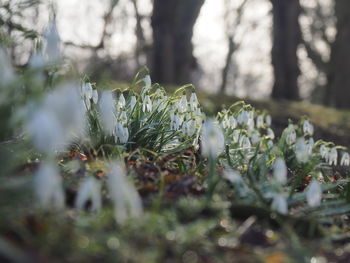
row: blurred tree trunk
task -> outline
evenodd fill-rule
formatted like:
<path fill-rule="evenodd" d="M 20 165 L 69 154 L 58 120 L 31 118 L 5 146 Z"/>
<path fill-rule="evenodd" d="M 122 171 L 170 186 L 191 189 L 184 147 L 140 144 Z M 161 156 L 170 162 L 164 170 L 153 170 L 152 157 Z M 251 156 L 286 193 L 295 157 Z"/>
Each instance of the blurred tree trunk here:
<path fill-rule="evenodd" d="M 330 104 L 334 104 L 335 107 L 340 108 L 350 108 L 350 0 L 335 0 L 335 14 L 337 18 L 337 33 L 336 38 L 332 46 L 331 54 L 329 80 L 328 86 L 327 97 L 330 101 L 327 102 Z"/>
<path fill-rule="evenodd" d="M 193 47 L 192 43 L 193 29 L 195 23 L 197 19 L 204 0 L 154 0 L 152 19 L 151 23 L 153 31 L 153 52 L 151 65 L 153 79 L 158 82 L 163 83 L 183 84 L 191 81 L 191 73 L 197 65 L 195 57 L 193 55 Z"/>
<path fill-rule="evenodd" d="M 301 8 L 299 0 L 271 0 L 273 8 L 272 7 L 273 17 L 273 36 L 272 59 L 272 63 L 274 70 L 274 83 L 272 93 L 272 97 L 278 99 L 298 100 L 299 98 L 298 79 L 300 72 L 298 63 L 297 50 L 301 40 L 301 31 L 298 19 L 301 12 Z"/>

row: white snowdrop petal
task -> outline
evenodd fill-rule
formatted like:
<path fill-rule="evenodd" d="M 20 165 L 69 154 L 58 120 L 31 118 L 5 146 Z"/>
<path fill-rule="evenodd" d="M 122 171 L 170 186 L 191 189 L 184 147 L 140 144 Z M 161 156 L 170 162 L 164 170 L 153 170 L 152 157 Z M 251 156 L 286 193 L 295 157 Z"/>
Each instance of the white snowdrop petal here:
<path fill-rule="evenodd" d="M 316 207 L 320 205 L 321 204 L 322 196 L 322 192 L 321 187 L 319 183 L 316 179 L 313 179 L 309 185 L 306 191 L 306 196 L 307 202 L 310 207 Z"/>
<path fill-rule="evenodd" d="M 284 160 L 280 158 L 277 158 L 274 163 L 273 168 L 273 175 L 276 181 L 281 184 L 285 184 L 287 181 L 287 167 Z"/>

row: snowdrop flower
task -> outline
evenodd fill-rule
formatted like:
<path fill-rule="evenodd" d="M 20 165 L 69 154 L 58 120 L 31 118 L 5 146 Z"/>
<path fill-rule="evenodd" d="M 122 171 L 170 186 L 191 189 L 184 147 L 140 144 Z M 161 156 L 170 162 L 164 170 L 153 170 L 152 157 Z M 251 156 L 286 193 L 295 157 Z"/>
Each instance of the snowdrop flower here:
<path fill-rule="evenodd" d="M 320 147 L 320 153 L 321 157 L 327 160 L 328 160 L 329 151 L 327 147 L 326 146 L 322 144 Z"/>
<path fill-rule="evenodd" d="M 272 129 L 270 128 L 268 128 L 267 131 L 267 137 L 268 137 L 273 140 L 275 137 L 275 135 Z"/>
<path fill-rule="evenodd" d="M 263 115 L 259 115 L 258 117 L 257 115 L 256 124 L 257 128 L 263 128 L 264 126 L 264 119 Z"/>
<path fill-rule="evenodd" d="M 179 112 L 183 113 L 187 111 L 188 104 L 186 96 L 186 94 L 184 93 L 181 98 L 179 105 Z"/>
<path fill-rule="evenodd" d="M 232 116 L 230 116 L 229 119 L 230 126 L 233 130 L 234 129 L 237 127 L 237 120 Z"/>
<path fill-rule="evenodd" d="M 44 57 L 43 56 L 41 52 L 36 52 L 32 54 L 29 61 L 29 65 L 31 69 L 39 69 L 44 67 L 45 65 Z"/>
<path fill-rule="evenodd" d="M 96 212 L 100 210 L 102 205 L 101 196 L 101 185 L 95 178 L 91 177 L 88 178 L 83 181 L 78 190 L 77 197 L 75 201 L 75 207 L 78 209 L 84 209 L 85 204 L 90 200 L 91 200 L 91 211 L 96 211 Z"/>
<path fill-rule="evenodd" d="M 310 155 L 312 154 L 312 150 L 314 145 L 314 139 L 311 137 L 308 141 L 307 145 L 308 151 Z"/>
<path fill-rule="evenodd" d="M 46 58 L 48 62 L 48 63 L 52 63 L 56 62 L 60 59 L 61 55 L 61 43 L 57 28 L 55 23 L 51 22 L 47 28 L 44 34 L 45 41 L 44 50 Z"/>
<path fill-rule="evenodd" d="M 251 143 L 248 137 L 244 135 L 242 135 L 240 139 L 240 143 L 239 143 L 242 148 L 245 149 L 251 148 Z"/>
<path fill-rule="evenodd" d="M 337 163 L 338 156 L 337 149 L 335 147 L 333 147 L 330 152 L 328 156 L 328 161 L 329 165 L 335 165 L 336 167 Z"/>
<path fill-rule="evenodd" d="M 273 200 L 271 205 L 271 209 L 272 209 L 280 213 L 281 214 L 287 214 L 288 212 L 288 206 L 287 201 L 285 196 L 281 194 L 274 194 L 273 196 Z"/>
<path fill-rule="evenodd" d="M 307 145 L 305 142 L 304 138 L 298 138 L 296 143 L 295 146 L 295 152 L 297 160 L 301 163 L 305 163 L 308 161 L 309 157 L 309 153 Z"/>
<path fill-rule="evenodd" d="M 281 184 L 285 184 L 287 181 L 287 168 L 286 164 L 284 160 L 280 158 L 277 158 L 274 163 L 273 166 L 273 175 L 276 181 Z"/>
<path fill-rule="evenodd" d="M 225 145 L 225 142 L 223 133 L 220 127 L 211 119 L 209 119 L 203 124 L 201 134 L 201 145 L 202 155 L 206 157 L 208 157 L 215 158 L 219 156 L 224 149 Z"/>
<path fill-rule="evenodd" d="M 143 213 L 142 201 L 138 193 L 133 184 L 130 183 L 127 178 L 125 172 L 125 168 L 121 162 L 118 162 L 111 165 L 111 171 L 108 175 L 108 188 L 110 197 L 113 202 L 114 206 L 114 213 L 116 221 L 120 224 L 124 223 L 128 218 L 132 217 L 136 218 L 141 216 Z"/>
<path fill-rule="evenodd" d="M 7 84 L 13 81 L 14 79 L 14 71 L 9 58 L 6 54 L 4 50 L 0 47 L 0 75 L 1 83 L 3 84 Z"/>
<path fill-rule="evenodd" d="M 289 124 L 287 128 L 285 129 L 284 133 L 286 134 L 285 136 L 286 140 L 286 143 L 289 145 L 291 145 L 296 142 L 296 132 L 293 124 Z"/>
<path fill-rule="evenodd" d="M 90 110 L 91 108 L 91 103 L 90 99 L 85 99 L 84 102 L 87 110 Z"/>
<path fill-rule="evenodd" d="M 316 179 L 313 179 L 309 185 L 306 192 L 306 196 L 307 202 L 310 207 L 316 207 L 320 205 L 321 204 L 322 196 L 322 191 L 321 187 L 319 183 Z"/>
<path fill-rule="evenodd" d="M 240 135 L 239 131 L 238 130 L 234 130 L 232 134 L 232 137 L 233 143 L 237 143 L 239 139 Z"/>
<path fill-rule="evenodd" d="M 120 122 L 124 125 L 126 125 L 128 121 L 128 119 L 126 111 L 122 111 L 119 117 L 119 122 Z"/>
<path fill-rule="evenodd" d="M 150 75 L 146 75 L 144 78 L 145 87 L 147 90 L 151 88 L 152 83 Z"/>
<path fill-rule="evenodd" d="M 42 152 L 47 153 L 51 153 L 55 150 L 61 150 L 70 142 L 78 136 L 83 136 L 86 122 L 85 113 L 81 107 L 81 98 L 77 90 L 77 86 L 72 83 L 70 84 L 66 84 L 49 93 L 44 99 L 43 105 L 32 114 L 32 116 L 29 116 L 26 125 L 28 131 L 33 140 L 35 147 Z"/>
<path fill-rule="evenodd" d="M 96 89 L 95 88 L 92 92 L 92 99 L 94 104 L 97 104 L 98 102 L 98 93 Z"/>
<path fill-rule="evenodd" d="M 222 120 L 221 125 L 224 130 L 228 128 L 229 128 L 230 124 L 229 125 L 229 120 L 227 115 L 225 115 Z"/>
<path fill-rule="evenodd" d="M 250 118 L 249 113 L 248 111 L 244 110 L 238 115 L 237 120 L 237 122 L 242 125 L 243 124 L 247 125 L 249 121 Z"/>
<path fill-rule="evenodd" d="M 272 119 L 270 115 L 266 115 L 265 120 L 265 122 L 267 126 L 271 126 L 272 122 Z"/>
<path fill-rule="evenodd" d="M 126 103 L 124 95 L 121 93 L 121 95 L 119 97 L 117 104 L 117 109 L 119 110 L 125 107 Z"/>
<path fill-rule="evenodd" d="M 127 127 L 122 124 L 123 123 L 118 122 L 115 129 L 115 140 L 118 141 L 123 144 L 127 143 L 129 138 L 129 132 Z"/>
<path fill-rule="evenodd" d="M 70 140 L 78 135 L 83 135 L 86 125 L 86 118 L 85 114 L 86 112 L 82 110 L 80 105 L 81 97 L 79 93 L 79 84 L 74 82 L 63 84 L 52 92 L 48 94 L 45 100 L 44 105 L 45 109 L 54 113 L 59 120 L 61 127 L 63 127 L 67 137 L 69 141 Z"/>
<path fill-rule="evenodd" d="M 131 110 L 134 109 L 135 106 L 137 102 L 136 96 L 133 95 L 130 100 L 130 106 Z"/>
<path fill-rule="evenodd" d="M 248 131 L 252 131 L 254 128 L 255 122 L 254 124 L 254 120 L 251 116 L 248 120 L 247 124 L 248 130 Z"/>
<path fill-rule="evenodd" d="M 142 108 L 143 112 L 150 112 L 152 109 L 152 102 L 149 95 L 146 95 L 143 102 Z"/>
<path fill-rule="evenodd" d="M 34 188 L 37 199 L 41 207 L 48 208 L 54 207 L 55 208 L 64 208 L 64 192 L 62 186 L 61 178 L 55 166 L 51 164 L 47 163 L 40 164 L 40 166 L 34 177 Z"/>
<path fill-rule="evenodd" d="M 198 105 L 198 100 L 195 92 L 193 90 L 190 98 L 190 107 L 192 111 L 195 111 L 197 109 Z"/>
<path fill-rule="evenodd" d="M 85 99 L 91 99 L 92 97 L 93 89 L 91 83 L 84 83 L 82 86 L 82 94 Z"/>
<path fill-rule="evenodd" d="M 116 124 L 115 112 L 115 108 L 113 96 L 111 91 L 103 91 L 99 102 L 100 115 L 101 119 L 102 127 L 105 133 L 109 135 L 112 135 Z"/>
<path fill-rule="evenodd" d="M 250 136 L 252 144 L 254 144 L 254 145 L 260 142 L 261 141 L 261 137 L 258 131 L 254 130 L 251 134 Z"/>
<path fill-rule="evenodd" d="M 347 152 L 343 152 L 340 163 L 341 166 L 349 166 L 350 164 L 350 157 L 348 153 Z"/>
<path fill-rule="evenodd" d="M 272 140 L 268 140 L 267 143 L 268 147 L 271 148 L 275 145 L 274 144 Z"/>
<path fill-rule="evenodd" d="M 27 123 L 26 127 L 33 141 L 34 146 L 42 153 L 51 154 L 56 150 L 63 150 L 63 146 L 66 142 L 66 137 L 65 139 L 64 133 L 61 126 L 60 127 L 59 121 L 53 113 L 44 109 L 41 109 L 36 112 L 32 116 Z"/>
<path fill-rule="evenodd" d="M 232 183 L 235 184 L 243 182 L 242 178 L 239 172 L 235 170 L 231 169 L 225 169 L 223 173 L 223 177 L 228 180 Z"/>
<path fill-rule="evenodd" d="M 303 125 L 303 131 L 305 135 L 309 135 L 312 136 L 314 131 L 314 127 L 313 126 L 308 120 L 304 120 Z"/>
<path fill-rule="evenodd" d="M 171 123 L 171 129 L 175 130 L 179 130 L 182 124 L 183 120 L 183 118 L 176 112 L 173 116 Z"/>
<path fill-rule="evenodd" d="M 192 136 L 196 133 L 196 121 L 192 119 L 190 119 L 187 123 L 187 135 L 191 137 Z"/>

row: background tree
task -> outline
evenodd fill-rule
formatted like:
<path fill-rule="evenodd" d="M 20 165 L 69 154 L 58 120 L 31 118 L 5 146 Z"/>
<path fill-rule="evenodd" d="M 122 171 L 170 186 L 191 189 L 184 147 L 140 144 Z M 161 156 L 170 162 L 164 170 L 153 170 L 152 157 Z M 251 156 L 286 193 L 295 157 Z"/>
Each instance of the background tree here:
<path fill-rule="evenodd" d="M 222 71 L 222 80 L 220 88 L 220 93 L 225 93 L 227 86 L 230 69 L 234 61 L 233 60 L 234 53 L 238 50 L 242 40 L 238 42 L 235 38 L 235 32 L 238 26 L 241 24 L 245 6 L 248 0 L 244 0 L 236 7 L 231 7 L 233 1 L 225 0 L 225 6 L 226 10 L 224 19 L 226 28 L 228 50 L 227 55 L 225 61 L 225 65 Z M 237 75 L 238 70 L 234 68 L 234 75 Z"/>
<path fill-rule="evenodd" d="M 151 25 L 153 30 L 153 51 L 151 65 L 152 75 L 156 82 L 167 83 L 182 84 L 191 81 L 191 73 L 197 66 L 196 60 L 193 54 L 193 46 L 192 42 L 193 28 L 197 19 L 204 0 L 154 0 Z"/>
<path fill-rule="evenodd" d="M 299 22 L 299 16 L 301 12 L 301 8 L 299 0 L 271 0 L 273 17 L 273 36 L 272 59 L 272 63 L 274 71 L 274 83 L 272 93 L 272 97 L 278 99 L 298 100 L 299 98 L 298 79 L 300 72 L 298 63 L 297 50 L 301 40 L 301 32 Z"/>
<path fill-rule="evenodd" d="M 331 90 L 330 94 L 333 94 L 332 101 L 335 107 L 340 108 L 350 108 L 350 1 L 346 0 L 334 0 L 335 6 L 335 15 L 337 19 L 336 26 L 337 32 L 335 40 L 332 46 L 330 64 L 330 72 L 328 81 L 329 81 L 328 85 Z"/>

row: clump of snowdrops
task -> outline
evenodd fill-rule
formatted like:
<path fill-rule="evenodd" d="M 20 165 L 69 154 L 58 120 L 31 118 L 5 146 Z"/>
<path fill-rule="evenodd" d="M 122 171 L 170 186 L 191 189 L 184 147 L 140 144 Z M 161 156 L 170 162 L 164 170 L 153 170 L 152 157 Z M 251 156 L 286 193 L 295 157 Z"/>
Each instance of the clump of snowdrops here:
<path fill-rule="evenodd" d="M 60 81 L 57 85 L 51 77 L 50 88 L 45 91 L 44 70 L 52 69 L 54 62 L 60 60 L 59 39 L 54 26 L 50 26 L 46 35 L 45 49 L 32 57 L 30 69 L 22 75 L 16 75 L 2 50 L 0 55 L 4 58 L 0 68 L 1 84 L 1 98 L 7 97 L 11 87 L 20 79 L 21 85 L 31 87 L 34 81 L 36 88 L 29 89 L 33 95 L 23 99 L 16 109 L 5 100 L 0 101 L 2 108 L 10 107 L 15 117 L 5 123 L 10 126 L 13 119 L 22 124 L 16 132 L 25 142 L 30 142 L 40 164 L 34 175 L 34 188 L 38 205 L 45 209 L 61 209 L 65 207 L 64 181 L 61 175 L 62 162 L 58 166 L 58 159 L 74 145 L 87 152 L 93 150 L 98 157 L 103 157 L 107 163 L 105 169 L 108 180 L 101 182 L 89 174 L 85 174 L 84 179 L 80 182 L 75 202 L 76 209 L 83 210 L 87 202 L 91 202 L 91 212 L 98 213 L 103 207 L 102 189 L 106 188 L 108 197 L 113 205 L 115 218 L 118 223 L 124 223 L 129 217 L 140 217 L 144 212 L 143 204 L 131 176 L 128 176 L 123 157 L 128 153 L 141 149 L 160 154 L 171 154 L 191 148 L 195 151 L 207 172 L 201 175 L 206 190 L 207 202 L 210 203 L 214 194 L 220 194 L 230 202 L 250 204 L 263 207 L 279 214 L 310 215 L 320 218 L 329 215 L 343 214 L 350 211 L 349 199 L 350 189 L 347 177 L 332 180 L 332 169 L 336 166 L 349 166 L 349 155 L 344 147 L 320 140 L 315 141 L 313 137 L 314 127 L 307 118 L 302 118 L 299 123 L 290 122 L 280 137 L 276 137 L 272 127 L 272 120 L 269 113 L 258 111 L 243 102 L 238 102 L 211 117 L 205 115 L 196 95 L 195 88 L 191 85 L 182 86 L 172 94 L 168 94 L 159 84 L 153 84 L 147 69 L 139 72 L 127 90 L 115 90 L 101 89 L 97 84 L 88 82 L 86 77 L 79 81 Z M 30 72 L 30 78 L 22 77 Z"/>

